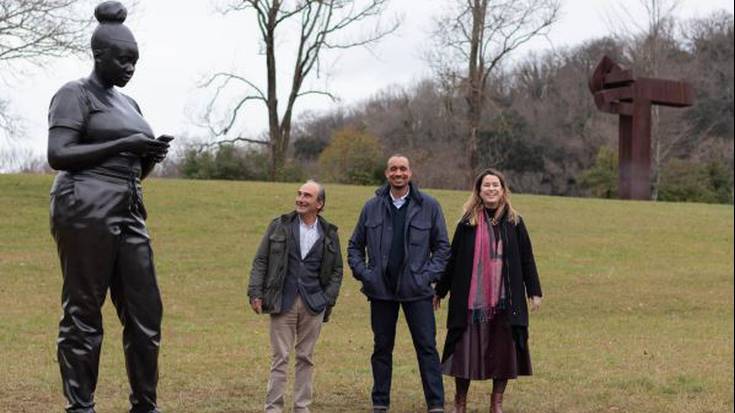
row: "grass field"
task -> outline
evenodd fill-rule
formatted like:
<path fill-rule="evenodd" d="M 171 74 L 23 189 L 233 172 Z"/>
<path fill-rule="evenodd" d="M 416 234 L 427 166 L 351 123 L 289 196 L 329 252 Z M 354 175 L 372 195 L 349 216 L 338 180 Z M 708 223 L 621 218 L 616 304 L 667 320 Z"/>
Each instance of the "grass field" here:
<path fill-rule="evenodd" d="M 545 296 L 544 307 L 531 317 L 531 346 L 535 375 L 510 383 L 506 397 L 506 412 L 563 413 L 633 412 L 648 413 L 733 412 L 733 206 L 631 202 L 516 195 L 514 205 L 524 216 L 531 234 Z M 160 403 L 165 412 L 260 412 L 269 367 L 268 320 L 246 309 L 245 288 L 251 260 L 262 233 L 272 217 L 291 208 L 297 185 L 247 182 L 217 182 L 152 179 L 145 184 L 146 200 L 165 312 L 161 358 Z M 48 230 L 48 192 L 51 176 L 0 175 L 0 412 L 60 412 L 64 403 L 55 355 L 61 279 L 56 250 Z M 333 320 L 326 324 L 316 350 L 315 412 L 367 412 L 369 408 L 371 339 L 367 305 L 348 269 Z M 118 320 L 108 299 L 104 312 L 106 330 L 97 397 L 99 413 L 127 411 L 127 387 Z M 405 322 L 401 318 L 394 361 L 392 412 L 425 412 L 415 356 Z M 326 217 L 339 226 L 344 248 L 363 202 L 371 195 L 373 188 L 329 185 Z M 440 200 L 452 232 L 466 193 L 452 191 L 429 191 Z M 491 384 L 480 382 L 470 388 L 470 411 L 487 412 Z M 437 313 L 440 346 L 445 336 L 446 307 Z M 453 399 L 454 383 L 446 379 L 447 401 Z"/>

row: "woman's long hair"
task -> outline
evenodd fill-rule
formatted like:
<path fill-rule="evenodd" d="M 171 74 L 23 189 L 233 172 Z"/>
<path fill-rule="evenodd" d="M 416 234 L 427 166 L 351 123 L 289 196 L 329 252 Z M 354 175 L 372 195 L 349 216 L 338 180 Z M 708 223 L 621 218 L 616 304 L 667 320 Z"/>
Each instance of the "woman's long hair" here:
<path fill-rule="evenodd" d="M 492 219 L 493 224 L 497 224 L 505 213 L 507 220 L 515 225 L 518 223 L 519 215 L 516 210 L 512 207 L 511 200 L 511 192 L 507 184 L 505 176 L 500 172 L 492 168 L 488 168 L 480 173 L 475 179 L 472 192 L 463 207 L 463 212 L 462 221 L 467 221 L 471 225 L 477 225 L 478 219 L 478 214 L 484 213 L 484 204 L 480 195 L 481 186 L 484 178 L 489 175 L 496 176 L 499 180 L 503 189 L 503 195 L 496 210 L 495 215 Z"/>

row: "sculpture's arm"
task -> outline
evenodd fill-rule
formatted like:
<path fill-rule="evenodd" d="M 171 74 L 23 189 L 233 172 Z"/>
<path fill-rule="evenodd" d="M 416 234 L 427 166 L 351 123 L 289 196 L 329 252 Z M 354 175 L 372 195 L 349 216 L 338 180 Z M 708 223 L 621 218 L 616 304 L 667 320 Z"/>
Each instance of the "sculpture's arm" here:
<path fill-rule="evenodd" d="M 165 156 L 169 145 L 164 142 L 150 138 L 140 133 L 135 134 L 111 141 L 106 142 L 85 144 L 81 143 L 81 133 L 74 129 L 63 127 L 54 127 L 49 130 L 47 155 L 49 164 L 55 170 L 79 170 L 94 166 L 110 156 L 122 152 L 130 152 L 154 159 L 158 157 Z M 148 164 L 143 164 L 145 169 Z"/>

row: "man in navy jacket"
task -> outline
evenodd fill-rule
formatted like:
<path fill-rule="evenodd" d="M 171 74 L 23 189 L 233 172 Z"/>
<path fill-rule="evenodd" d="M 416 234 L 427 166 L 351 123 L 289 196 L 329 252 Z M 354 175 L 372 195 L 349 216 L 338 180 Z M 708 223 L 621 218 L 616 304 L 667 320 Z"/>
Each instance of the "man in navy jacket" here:
<path fill-rule="evenodd" d="M 372 392 L 373 412 L 386 412 L 389 406 L 392 369 L 392 359 L 399 306 L 403 308 L 417 354 L 424 393 L 429 412 L 443 412 L 444 396 L 439 358 L 436 348 L 436 329 L 432 303 L 434 292 L 432 286 L 442 275 L 448 259 L 449 245 L 444 217 L 440 206 L 434 198 L 421 192 L 411 181 L 412 174 L 409 161 L 404 155 L 394 155 L 389 158 L 385 174 L 388 184 L 378 189 L 375 196 L 365 203 L 348 246 L 348 261 L 354 277 L 362 283 L 362 291 L 370 301 L 371 325 L 374 336 L 374 347 L 371 359 L 374 382 Z"/>

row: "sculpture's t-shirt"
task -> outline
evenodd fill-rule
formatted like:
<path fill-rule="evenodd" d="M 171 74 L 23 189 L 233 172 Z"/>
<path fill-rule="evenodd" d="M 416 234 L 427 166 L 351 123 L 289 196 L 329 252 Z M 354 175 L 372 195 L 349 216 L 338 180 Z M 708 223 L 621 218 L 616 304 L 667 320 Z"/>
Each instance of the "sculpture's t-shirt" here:
<path fill-rule="evenodd" d="M 122 230 L 148 238 L 145 222 L 146 214 L 142 199 L 141 172 L 141 157 L 135 153 L 123 152 L 105 158 L 97 164 L 80 169 L 61 171 L 57 174 L 51 189 L 51 215 L 52 229 L 67 228 L 105 227 L 115 234 L 119 234 Z M 67 83 L 52 97 L 48 118 L 49 129 L 60 127 L 72 129 L 79 132 L 81 145 L 107 142 L 141 133 L 154 140 L 153 133 L 134 100 L 112 88 L 103 88 L 93 76 Z"/>
<path fill-rule="evenodd" d="M 143 117 L 139 107 L 133 99 L 121 93 L 114 88 L 104 88 L 91 75 L 90 77 L 69 82 L 62 87 L 53 97 L 50 104 L 48 119 L 49 129 L 56 127 L 64 127 L 78 131 L 81 135 L 81 144 L 101 143 L 116 140 L 139 132 L 154 140 L 154 134 L 148 123 Z M 99 165 L 92 168 L 104 170 L 125 175 L 134 174 L 140 177 L 140 156 L 130 153 L 122 153 L 107 158 Z"/>

